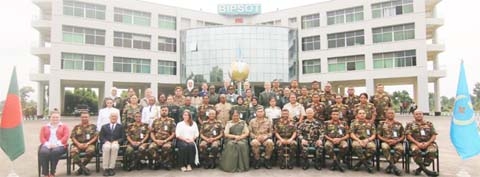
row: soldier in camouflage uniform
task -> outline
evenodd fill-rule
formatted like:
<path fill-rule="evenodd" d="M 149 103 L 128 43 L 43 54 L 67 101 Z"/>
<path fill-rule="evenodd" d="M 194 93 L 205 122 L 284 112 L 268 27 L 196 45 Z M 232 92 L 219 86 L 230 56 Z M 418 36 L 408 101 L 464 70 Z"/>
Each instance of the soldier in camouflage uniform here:
<path fill-rule="evenodd" d="M 252 104 L 248 105 L 248 118 L 244 120 L 248 123 L 251 122 L 249 121 L 256 117 L 257 108 L 258 104 L 258 98 L 254 96 L 251 101 L 251 103 Z"/>
<path fill-rule="evenodd" d="M 148 147 L 148 151 L 151 159 L 155 160 L 156 164 L 151 167 L 154 168 L 158 168 L 161 163 L 168 171 L 172 167 L 173 163 L 173 148 L 172 141 L 175 136 L 176 124 L 174 119 L 168 116 L 169 109 L 164 105 L 161 109 L 161 116 L 153 121 L 151 129 L 150 137 L 152 141 Z M 158 149 L 161 148 L 161 155 L 158 154 Z"/>
<path fill-rule="evenodd" d="M 307 106 L 311 101 L 311 97 L 309 96 L 308 89 L 306 87 L 302 87 L 301 90 L 301 95 L 297 98 L 297 102 L 301 104 L 305 107 L 307 107 Z"/>
<path fill-rule="evenodd" d="M 324 91 L 320 96 L 320 101 L 325 103 L 328 106 L 334 104 L 335 102 L 336 93 L 332 91 L 331 90 L 331 84 L 327 82 L 325 86 L 324 87 Z"/>
<path fill-rule="evenodd" d="M 122 117 L 121 115 L 122 120 L 121 122 L 124 127 L 127 128 L 129 124 L 135 122 L 135 117 L 134 117 L 136 112 L 140 112 L 142 111 L 142 107 L 139 103 L 138 105 L 138 99 L 136 95 L 134 95 L 130 97 L 130 103 L 127 105 L 125 107 L 122 113 Z"/>
<path fill-rule="evenodd" d="M 337 169 L 342 172 L 344 171 L 339 160 L 344 158 L 345 152 L 347 151 L 348 145 L 347 141 L 346 141 L 349 137 L 349 129 L 348 124 L 344 121 L 340 120 L 339 116 L 340 112 L 336 109 L 331 110 L 331 120 L 326 122 L 325 135 L 325 153 L 328 154 L 333 161 L 332 167 L 329 169 L 333 170 Z M 338 156 L 334 151 L 335 147 L 339 149 Z"/>
<path fill-rule="evenodd" d="M 374 123 L 369 121 L 365 119 L 366 114 L 365 110 L 360 109 L 357 114 L 357 119 L 351 123 L 350 130 L 350 136 L 353 140 L 352 145 L 353 150 L 358 157 L 360 161 L 354 167 L 355 170 L 358 170 L 362 164 L 366 167 L 369 173 L 373 173 L 373 169 L 369 161 L 372 156 L 376 150 L 376 146 L 374 141 L 376 135 L 376 131 Z"/>
<path fill-rule="evenodd" d="M 249 112 L 248 105 L 244 104 L 244 98 L 242 96 L 238 96 L 236 101 L 237 103 L 237 105 L 234 105 L 231 110 L 230 113 L 230 115 L 233 114 L 233 113 L 235 110 L 238 111 L 240 120 L 249 120 Z"/>
<path fill-rule="evenodd" d="M 434 143 L 437 135 L 437 133 L 432 123 L 423 119 L 423 112 L 417 109 L 414 113 L 414 118 L 415 120 L 407 124 L 405 133 L 407 138 L 410 143 L 410 149 L 412 153 L 412 156 L 415 162 L 419 167 L 415 170 L 415 174 L 418 175 L 423 171 L 426 174 L 430 176 L 438 176 L 438 173 L 431 171 L 426 168 L 431 164 L 436 157 L 436 153 L 438 153 L 438 146 Z M 426 152 L 426 156 L 422 157 L 421 153 L 422 151 Z"/>
<path fill-rule="evenodd" d="M 216 109 L 214 107 L 214 105 L 209 104 L 209 97 L 210 96 L 207 95 L 203 96 L 202 104 L 198 107 L 198 112 L 197 110 L 198 116 L 198 125 L 202 125 L 204 121 L 206 121 L 208 118 L 208 110 L 212 109 Z"/>
<path fill-rule="evenodd" d="M 283 105 L 281 99 L 283 96 L 283 90 L 280 86 L 279 80 L 278 79 L 274 79 L 272 83 L 272 90 L 275 94 L 276 102 L 278 107 L 283 107 Z"/>
<path fill-rule="evenodd" d="M 301 95 L 301 89 L 299 87 L 298 81 L 296 80 L 292 80 L 290 86 L 290 94 L 295 94 L 297 97 Z"/>
<path fill-rule="evenodd" d="M 395 113 L 392 108 L 388 108 L 386 112 L 386 120 L 381 122 L 378 126 L 378 132 L 377 136 L 381 141 L 381 148 L 385 157 L 389 163 L 389 165 L 386 169 L 386 173 L 393 173 L 400 177 L 401 171 L 394 165 L 403 155 L 404 150 L 403 141 L 405 138 L 404 133 L 404 129 L 402 124 L 394 119 Z M 395 153 L 392 155 L 390 152 L 391 149 L 394 149 Z"/>
<path fill-rule="evenodd" d="M 198 122 L 197 117 L 198 119 L 197 109 L 193 106 L 191 105 L 192 101 L 192 98 L 190 96 L 186 96 L 188 97 L 185 97 L 185 101 L 184 105 L 180 107 L 180 112 L 184 112 L 185 110 L 189 110 L 192 116 L 193 121 Z"/>
<path fill-rule="evenodd" d="M 347 105 L 348 107 L 346 118 L 348 118 L 343 120 L 347 121 L 347 125 L 351 125 L 350 124 L 355 117 L 354 118 L 355 109 L 355 105 L 359 103 L 360 103 L 359 97 L 355 95 L 355 91 L 353 87 L 348 87 L 347 91 L 348 95 L 343 98 L 343 104 Z"/>
<path fill-rule="evenodd" d="M 326 103 L 320 102 L 320 95 L 316 93 L 315 93 L 313 94 L 312 95 L 312 102 L 306 107 L 308 108 L 312 108 L 314 111 L 314 119 L 323 123 L 327 118 L 327 108 L 325 104 Z"/>
<path fill-rule="evenodd" d="M 215 91 L 215 87 L 216 86 L 212 85 L 209 87 L 209 91 L 207 95 L 209 96 L 209 104 L 212 105 L 216 105 L 219 101 L 219 93 L 218 95 Z"/>
<path fill-rule="evenodd" d="M 257 106 L 256 116 L 254 119 L 250 120 L 249 127 L 251 141 L 250 144 L 254 157 L 253 165 L 255 169 L 261 168 L 259 163 L 261 155 L 260 152 L 260 146 L 265 146 L 265 166 L 267 169 L 271 169 L 271 164 L 270 159 L 274 148 L 274 144 L 272 140 L 272 122 L 268 120 L 265 116 L 265 114 L 263 106 Z"/>
<path fill-rule="evenodd" d="M 147 139 L 148 141 L 149 133 L 148 124 L 141 122 L 141 113 L 137 111 L 134 115 L 135 122 L 128 125 L 126 131 L 126 137 L 128 141 L 126 151 L 126 155 L 129 166 L 127 166 L 127 170 L 131 170 L 135 167 L 139 170 L 143 167 L 140 161 L 144 159 L 148 156 L 146 151 L 148 146 Z"/>
<path fill-rule="evenodd" d="M 313 82 L 312 80 L 311 90 L 309 90 L 309 96 L 312 97 L 312 95 L 316 93 L 316 94 L 320 95 L 322 92 L 322 90 L 320 88 L 320 83 L 318 81 L 314 80 Z"/>
<path fill-rule="evenodd" d="M 202 161 L 205 160 L 204 165 L 205 169 L 211 168 L 215 168 L 216 164 L 216 159 L 217 159 L 220 146 L 220 141 L 223 136 L 223 125 L 221 121 L 216 118 L 216 110 L 209 110 L 208 115 L 208 120 L 201 125 L 200 132 L 201 141 L 199 145 L 199 151 Z M 210 147 L 210 151 L 206 150 Z"/>
<path fill-rule="evenodd" d="M 392 106 L 392 101 L 389 95 L 384 90 L 384 86 L 381 84 L 377 84 L 377 91 L 374 96 L 372 102 L 374 104 L 376 111 L 375 124 L 378 125 L 380 121 L 385 121 L 385 112 L 387 108 Z"/>
<path fill-rule="evenodd" d="M 311 107 L 306 110 L 306 119 L 298 124 L 297 134 L 299 138 L 302 147 L 301 156 L 304 160 L 304 164 L 303 169 L 305 170 L 309 168 L 308 155 L 312 155 L 308 151 L 309 147 L 315 147 L 316 151 L 315 152 L 315 168 L 319 170 L 321 169 L 320 159 L 321 157 L 321 150 L 323 149 L 323 145 L 324 129 L 323 122 L 319 121 L 314 118 L 315 112 Z M 316 94 L 318 97 L 318 93 L 313 93 Z"/>
<path fill-rule="evenodd" d="M 179 86 L 175 88 L 175 95 L 173 97 L 173 101 L 176 106 L 180 107 L 184 105 L 185 103 L 185 96 L 183 96 L 183 92 L 182 87 L 179 87 Z"/>
<path fill-rule="evenodd" d="M 89 112 L 82 112 L 80 115 L 81 123 L 77 125 L 72 129 L 71 133 L 71 137 L 73 145 L 70 151 L 71 158 L 73 159 L 73 164 L 77 164 L 80 168 L 76 172 L 77 175 L 85 174 L 87 176 L 91 174 L 89 169 L 85 167 L 95 155 L 95 144 L 98 138 L 98 134 L 97 129 L 95 124 L 89 124 Z M 80 157 L 80 152 L 85 152 L 85 159 L 82 161 Z"/>
<path fill-rule="evenodd" d="M 169 95 L 167 98 L 167 102 L 166 106 L 168 107 L 168 117 L 173 118 L 175 121 L 175 123 L 182 121 L 180 113 L 180 107 L 175 104 L 174 101 L 173 96 Z"/>
<path fill-rule="evenodd" d="M 365 117 L 367 120 L 372 122 L 373 123 L 376 116 L 376 112 L 375 107 L 373 104 L 368 102 L 368 97 L 367 93 L 361 93 L 359 97 L 360 101 L 361 102 L 357 104 L 356 103 L 354 113 L 356 119 L 359 110 L 364 110 L 366 114 Z"/>
<path fill-rule="evenodd" d="M 296 127 L 293 121 L 288 118 L 288 112 L 287 108 L 282 110 L 282 115 L 279 121 L 274 125 L 274 129 L 275 135 L 277 139 L 276 143 L 277 147 L 277 156 L 279 157 L 280 167 L 282 169 L 286 168 L 291 169 L 293 168 L 293 164 L 295 161 L 295 156 L 297 148 L 297 143 L 295 140 L 297 134 L 296 131 Z"/>
<path fill-rule="evenodd" d="M 345 121 L 348 109 L 348 106 L 342 103 L 343 100 L 341 96 L 339 95 L 338 94 L 335 98 L 335 103 L 329 106 L 331 107 L 328 108 L 329 112 L 328 115 L 331 115 L 331 111 L 335 109 L 336 110 L 339 112 L 339 116 L 340 120 Z M 327 120 L 329 120 L 331 119 L 329 116 Z"/>

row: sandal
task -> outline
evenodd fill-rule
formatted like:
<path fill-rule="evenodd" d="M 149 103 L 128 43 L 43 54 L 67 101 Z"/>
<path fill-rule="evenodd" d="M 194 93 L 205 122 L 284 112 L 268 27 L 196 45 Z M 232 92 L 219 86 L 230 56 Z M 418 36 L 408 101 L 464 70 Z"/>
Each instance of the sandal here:
<path fill-rule="evenodd" d="M 185 167 L 181 167 L 181 171 L 184 172 L 188 171 L 187 170 L 187 168 Z"/>

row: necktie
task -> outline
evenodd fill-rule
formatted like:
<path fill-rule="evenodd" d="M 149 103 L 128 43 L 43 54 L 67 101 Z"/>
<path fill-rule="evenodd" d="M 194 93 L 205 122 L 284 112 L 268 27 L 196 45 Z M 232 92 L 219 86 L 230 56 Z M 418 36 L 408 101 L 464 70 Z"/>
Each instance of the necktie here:
<path fill-rule="evenodd" d="M 151 113 L 152 107 L 152 106 L 150 106 L 149 110 Z"/>
<path fill-rule="evenodd" d="M 111 124 L 111 130 L 113 131 L 115 127 L 115 124 Z"/>

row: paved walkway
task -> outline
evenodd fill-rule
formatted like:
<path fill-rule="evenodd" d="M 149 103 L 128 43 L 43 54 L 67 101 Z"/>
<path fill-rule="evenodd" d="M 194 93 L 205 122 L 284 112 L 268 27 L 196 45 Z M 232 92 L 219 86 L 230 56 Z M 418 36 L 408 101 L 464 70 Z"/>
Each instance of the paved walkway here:
<path fill-rule="evenodd" d="M 263 169 L 257 170 L 253 169 L 244 173 L 226 173 L 218 169 L 214 170 L 195 169 L 191 172 L 183 173 L 176 169 L 170 171 L 160 170 L 155 171 L 146 169 L 141 171 L 126 172 L 117 168 L 117 176 L 163 176 L 167 177 L 188 176 L 205 177 L 224 176 L 228 175 L 233 177 L 260 176 L 279 177 L 292 176 L 299 177 L 322 176 L 336 177 L 345 176 L 390 176 L 381 171 L 370 174 L 365 171 L 359 171 L 359 172 L 347 170 L 345 173 L 335 172 L 325 169 L 318 171 L 313 168 L 305 171 L 298 167 L 291 170 L 282 170 L 275 166 L 272 170 L 267 170 Z M 424 117 L 428 120 L 433 121 L 439 134 L 437 141 L 440 147 L 440 171 L 441 176 L 449 177 L 453 176 L 466 177 L 476 177 L 480 176 L 480 155 L 465 161 L 462 161 L 455 151 L 449 137 L 450 121 L 449 117 Z M 25 154 L 15 161 L 15 170 L 18 175 L 22 177 L 33 177 L 37 175 L 37 149 L 39 142 L 38 135 L 41 125 L 48 122 L 43 120 L 26 120 L 24 124 L 25 139 L 27 148 Z M 11 168 L 8 158 L 2 151 L 0 154 L 0 177 L 7 176 Z M 66 161 L 61 161 L 58 165 L 57 176 L 66 176 Z M 76 118 L 65 118 L 62 121 L 71 127 L 80 121 Z M 403 122 L 409 121 L 414 118 L 410 117 L 397 115 L 397 119 Z M 94 173 L 90 176 L 101 176 L 103 173 Z M 94 170 L 94 165 L 90 164 L 89 168 Z M 410 169 L 415 169 L 417 165 L 412 165 Z M 403 176 L 411 176 L 411 174 L 406 174 Z"/>

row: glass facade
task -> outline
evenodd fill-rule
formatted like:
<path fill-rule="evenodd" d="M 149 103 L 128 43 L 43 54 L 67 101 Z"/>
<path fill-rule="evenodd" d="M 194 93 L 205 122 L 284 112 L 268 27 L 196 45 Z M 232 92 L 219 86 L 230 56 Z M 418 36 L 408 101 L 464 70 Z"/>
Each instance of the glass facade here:
<path fill-rule="evenodd" d="M 274 79 L 279 79 L 282 81 L 289 81 L 298 77 L 297 42 L 297 30 L 284 27 L 261 26 L 219 26 L 221 27 L 200 28 L 185 30 L 181 32 L 181 39 L 180 48 L 181 52 L 180 73 L 182 82 L 191 77 L 208 82 L 220 82 L 224 79 L 229 78 L 228 73 L 233 61 L 245 61 L 249 66 L 250 72 L 247 80 L 251 82 L 259 82 L 270 81 Z"/>

